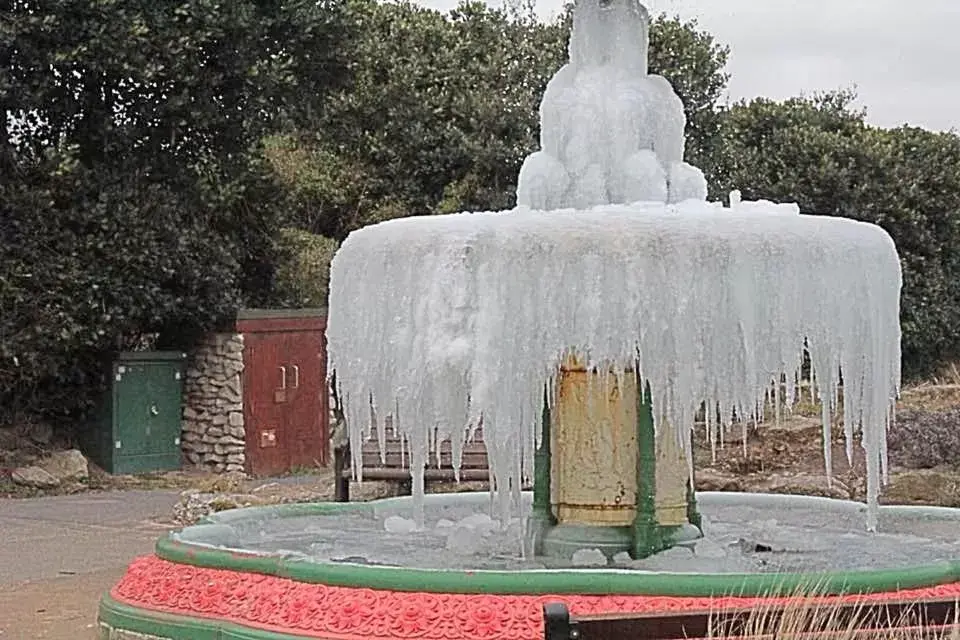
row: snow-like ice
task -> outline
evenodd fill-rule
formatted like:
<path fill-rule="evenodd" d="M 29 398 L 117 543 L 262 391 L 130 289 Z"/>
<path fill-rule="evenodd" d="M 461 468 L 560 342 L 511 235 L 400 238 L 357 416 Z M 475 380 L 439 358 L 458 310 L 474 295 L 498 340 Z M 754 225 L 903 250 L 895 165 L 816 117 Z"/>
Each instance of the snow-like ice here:
<path fill-rule="evenodd" d="M 415 497 L 422 506 L 424 466 L 440 456 L 437 442 L 450 438 L 457 468 L 464 443 L 481 421 L 502 520 L 532 472 L 544 386 L 552 381 L 565 354 L 575 353 L 603 372 L 634 369 L 651 385 L 656 428 L 669 424 L 692 464 L 689 437 L 698 408 L 707 402 L 710 439 L 722 438 L 734 412 L 741 418 L 756 414 L 773 385 L 776 406 L 793 400 L 804 349 L 808 349 L 823 410 L 824 442 L 829 443 L 832 416 L 839 410 L 838 384 L 843 373 L 843 412 L 849 458 L 858 430 L 867 453 L 869 528 L 875 527 L 879 484 L 886 471 L 885 431 L 900 384 L 899 261 L 892 239 L 878 227 L 845 219 L 801 216 L 797 205 L 743 201 L 738 191 L 730 195 L 730 208 L 706 201 L 706 184 L 701 171 L 683 162 L 685 121 L 682 103 L 664 78 L 647 74 L 649 14 L 637 0 L 583 0 L 575 4 L 568 62 L 549 83 L 541 107 L 541 149 L 525 161 L 518 180 L 518 208 L 512 211 L 411 218 L 386 222 L 351 233 L 335 256 L 331 271 L 328 337 L 330 364 L 341 384 L 355 471 L 362 480 L 361 444 L 373 416 L 379 442 L 384 443 L 387 417 L 407 442 Z M 787 381 L 785 398 L 779 394 L 781 376 Z"/>
<path fill-rule="evenodd" d="M 825 431 L 840 408 L 838 386 L 843 375 L 842 412 L 850 454 L 857 432 L 867 453 L 869 526 L 874 527 L 881 476 L 886 470 L 885 431 L 900 384 L 899 261 L 892 239 L 878 226 L 835 217 L 776 215 L 777 205 L 730 209 L 690 200 L 678 205 L 651 203 L 549 212 L 525 210 L 396 219 L 352 232 L 335 256 L 331 272 L 328 353 L 339 382 L 350 432 L 354 471 L 361 472 L 361 441 L 369 435 L 385 436 L 383 419 L 370 434 L 371 398 L 379 415 L 394 414 L 393 425 L 406 440 L 413 470 L 433 463 L 438 441 L 451 438 L 455 461 L 481 416 L 490 465 L 504 513 L 509 511 L 509 491 L 531 476 L 545 384 L 554 378 L 564 354 L 574 351 L 604 372 L 634 367 L 651 387 L 657 428 L 670 427 L 685 450 L 701 403 L 717 406 L 723 422 L 710 430 L 729 428 L 732 414 L 751 416 L 776 380 L 785 375 L 790 399 L 805 348 L 809 349 L 818 395 L 824 402 Z M 422 495 L 422 473 L 413 472 L 415 495 Z"/>
<path fill-rule="evenodd" d="M 560 69 L 548 84 L 540 106 L 541 149 L 527 158 L 521 169 L 517 194 L 519 205 L 542 210 L 644 201 L 677 202 L 689 199 L 706 200 L 707 184 L 702 172 L 684 161 L 684 132 L 686 121 L 683 103 L 665 78 L 648 73 L 649 13 L 637 0 L 582 0 L 575 3 L 569 49 L 569 63 Z"/>

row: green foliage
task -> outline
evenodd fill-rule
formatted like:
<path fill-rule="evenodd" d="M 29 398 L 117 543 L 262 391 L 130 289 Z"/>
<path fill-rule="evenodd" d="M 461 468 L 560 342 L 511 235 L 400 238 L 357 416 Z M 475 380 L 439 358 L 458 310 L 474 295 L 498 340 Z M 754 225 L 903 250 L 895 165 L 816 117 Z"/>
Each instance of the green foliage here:
<path fill-rule="evenodd" d="M 276 273 L 275 289 L 277 294 L 287 305 L 299 308 L 317 308 L 326 306 L 329 286 L 330 264 L 339 245 L 335 240 L 295 229 L 286 228 L 281 230 L 278 239 L 280 250 Z"/>
<path fill-rule="evenodd" d="M 350 36 L 354 24 L 343 8 L 331 3 L 188 0 L 52 0 L 13 0 L 0 22 L 0 50 L 6 62 L 0 69 L 0 111 L 13 115 L 0 142 L 0 405 L 59 414 L 85 408 L 96 396 L 109 356 L 117 350 L 142 346 L 187 347 L 196 334 L 231 316 L 240 304 L 264 304 L 271 299 L 276 231 L 283 220 L 282 188 L 257 145 L 264 135 L 302 121 L 319 108 L 330 90 L 344 85 L 349 77 L 339 43 Z"/>
<path fill-rule="evenodd" d="M 74 386 L 97 385 L 106 354 L 137 345 L 145 335 L 175 326 L 207 325 L 230 312 L 239 302 L 238 261 L 227 243 L 186 207 L 182 194 L 133 170 L 108 176 L 80 166 L 69 172 L 38 177 L 34 183 L 5 183 L 0 189 L 3 217 L 0 241 L 5 249 L 0 280 L 0 389 L 26 402 L 29 408 L 70 410 L 90 399 L 77 394 Z"/>
<path fill-rule="evenodd" d="M 923 375 L 943 361 L 960 355 L 960 258 L 955 248 L 960 245 L 960 137 L 952 133 L 935 133 L 916 128 L 880 129 L 866 125 L 864 112 L 851 108 L 855 96 L 848 91 L 777 102 L 762 99 L 733 106 L 723 116 L 723 191 L 740 187 L 745 197 L 799 202 L 802 212 L 850 217 L 881 225 L 894 239 L 901 257 L 904 280 L 901 317 L 905 374 L 912 376 Z"/>
<path fill-rule="evenodd" d="M 337 10 L 307 2 L 267 3 L 244 0 L 217 3 L 211 0 L 58 0 L 51 2 L 15 0 L 12 15 L 4 20 L 3 43 L 12 53 L 6 76 L 14 96 L 10 109 L 20 124 L 21 146 L 37 158 L 44 149 L 65 142 L 76 145 L 83 162 L 107 160 L 119 153 L 128 162 L 132 156 L 152 170 L 179 171 L 167 163 L 194 164 L 211 155 L 221 158 L 241 155 L 251 143 L 285 117 L 293 117 L 304 108 L 291 98 L 291 88 L 320 94 L 344 77 L 343 64 L 334 58 L 343 25 Z"/>
<path fill-rule="evenodd" d="M 0 405 L 65 413 L 86 406 L 113 351 L 139 346 L 182 347 L 244 305 L 320 306 L 325 302 L 330 257 L 340 239 L 361 226 L 401 216 L 511 207 L 520 163 L 538 144 L 538 107 L 547 82 L 566 59 L 570 12 L 549 23 L 537 22 L 529 5 L 494 10 L 484 3 L 467 1 L 445 15 L 408 1 L 342 0 L 268 2 L 196 0 L 13 0 L 0 22 L 0 110 L 13 116 L 0 133 Z M 651 71 L 668 77 L 686 106 L 688 159 L 706 171 L 714 198 L 739 187 L 747 198 L 798 201 L 805 212 L 848 216 L 880 224 L 893 235 L 902 257 L 905 282 L 903 301 L 904 354 L 907 373 L 920 373 L 944 358 L 960 356 L 960 251 L 960 141 L 956 135 L 909 128 L 883 130 L 868 126 L 848 91 L 778 102 L 761 99 L 719 110 L 728 51 L 694 23 L 658 16 L 651 28 Z"/>
<path fill-rule="evenodd" d="M 479 2 L 465 2 L 447 15 L 408 2 L 382 3 L 371 0 L 350 0 L 351 13 L 366 26 L 349 45 L 355 81 L 334 97 L 313 125 L 273 147 L 271 161 L 286 177 L 294 195 L 288 205 L 299 227 L 330 237 L 343 238 L 351 230 L 376 220 L 404 215 L 507 208 L 515 203 L 516 180 L 523 159 L 539 145 L 539 104 L 548 81 L 566 60 L 570 13 L 550 23 L 537 22 L 530 7 L 500 10 Z M 689 157 L 706 162 L 719 132 L 715 106 L 727 79 L 723 72 L 727 52 L 693 24 L 659 16 L 653 23 L 651 68 L 673 80 L 685 102 L 689 121 Z"/>

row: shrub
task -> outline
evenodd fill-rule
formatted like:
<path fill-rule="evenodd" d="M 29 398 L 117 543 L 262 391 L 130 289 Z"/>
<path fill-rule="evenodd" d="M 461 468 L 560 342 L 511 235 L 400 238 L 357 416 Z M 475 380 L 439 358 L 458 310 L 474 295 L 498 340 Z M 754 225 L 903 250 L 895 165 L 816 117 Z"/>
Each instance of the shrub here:
<path fill-rule="evenodd" d="M 927 469 L 946 466 L 960 469 L 960 408 L 943 411 L 927 411 L 919 409 L 908 408 L 898 411 L 896 423 L 891 426 L 888 435 L 888 450 L 891 464 L 912 469 Z"/>
<path fill-rule="evenodd" d="M 276 295 L 287 305 L 298 307 L 321 307 L 326 306 L 329 285 L 330 263 L 339 245 L 335 240 L 296 229 L 287 228 L 280 231 L 278 238 L 279 259 L 275 274 Z"/>

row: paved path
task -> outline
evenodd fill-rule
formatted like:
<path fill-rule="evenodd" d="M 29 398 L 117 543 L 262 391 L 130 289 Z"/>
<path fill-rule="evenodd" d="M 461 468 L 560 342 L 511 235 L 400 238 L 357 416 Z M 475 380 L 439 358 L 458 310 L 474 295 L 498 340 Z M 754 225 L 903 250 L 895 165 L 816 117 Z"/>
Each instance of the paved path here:
<path fill-rule="evenodd" d="M 179 496 L 177 491 L 127 491 L 123 492 L 92 493 L 23 500 L 0 500 L 0 640 L 91 640 L 96 637 L 93 625 L 98 597 L 117 581 L 130 561 L 138 556 L 150 553 L 157 538 L 170 527 L 165 525 Z"/>

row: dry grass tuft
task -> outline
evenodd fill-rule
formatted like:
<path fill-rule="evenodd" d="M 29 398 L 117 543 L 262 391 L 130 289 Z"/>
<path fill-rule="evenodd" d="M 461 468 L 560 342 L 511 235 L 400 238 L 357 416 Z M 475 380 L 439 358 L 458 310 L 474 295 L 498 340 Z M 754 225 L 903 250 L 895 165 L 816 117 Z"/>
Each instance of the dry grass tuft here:
<path fill-rule="evenodd" d="M 909 608 L 896 619 L 886 619 L 864 599 L 854 603 L 830 600 L 811 595 L 811 589 L 802 589 L 785 608 L 775 600 L 751 612 L 746 620 L 741 619 L 725 620 L 720 611 L 712 614 L 710 639 L 739 638 L 782 640 L 804 640 L 829 637 L 833 640 L 960 640 L 960 619 L 955 615 L 951 625 L 946 627 L 927 626 L 922 608 Z"/>

